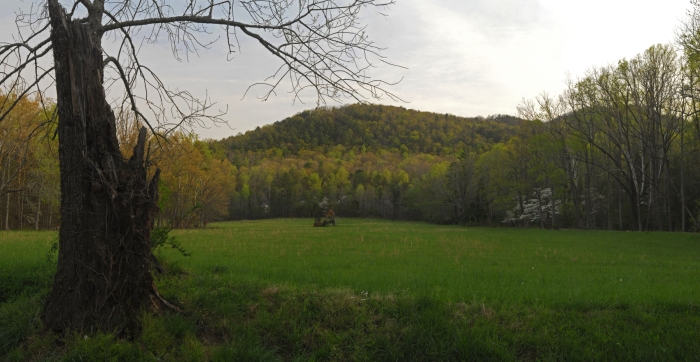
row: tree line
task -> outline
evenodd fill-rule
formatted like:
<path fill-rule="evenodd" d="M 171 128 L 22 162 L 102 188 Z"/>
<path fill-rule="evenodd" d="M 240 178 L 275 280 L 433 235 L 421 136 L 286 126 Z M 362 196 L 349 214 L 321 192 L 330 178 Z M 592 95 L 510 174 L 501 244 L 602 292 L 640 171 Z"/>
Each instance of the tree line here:
<path fill-rule="evenodd" d="M 0 112 L 4 113 L 5 108 L 10 104 L 17 102 L 17 105 L 0 124 L 0 228 L 5 230 L 30 228 L 37 229 L 55 228 L 59 224 L 58 209 L 60 199 L 57 151 L 57 142 L 53 135 L 55 128 L 54 118 L 55 106 L 51 104 L 43 104 L 41 97 L 30 98 L 25 96 L 18 99 L 17 94 L 7 94 L 0 92 Z"/>
<path fill-rule="evenodd" d="M 517 117 L 503 115 L 469 118 L 410 110 L 400 107 L 360 104 L 304 111 L 288 119 L 219 141 L 203 141 L 181 132 L 149 138 L 149 164 L 161 168 L 158 225 L 177 228 L 202 227 L 211 221 L 279 217 L 312 217 L 324 198 L 339 216 L 375 217 L 475 225 L 562 228 L 687 231 L 700 229 L 700 111 L 699 62 L 687 53 L 680 53 L 670 45 L 656 45 L 635 57 L 612 65 L 591 68 L 582 78 L 568 81 L 566 91 L 556 96 L 545 94 L 519 104 Z M 0 227 L 5 229 L 54 228 L 61 224 L 58 216 L 59 182 L 54 118 L 46 100 L 25 98 L 0 126 Z M 120 116 L 118 138 L 122 151 L 128 158 L 138 139 L 138 123 Z M 3 104 L 13 100 L 14 94 L 4 94 Z"/>
<path fill-rule="evenodd" d="M 50 100 L 24 97 L 0 124 L 0 229 L 6 230 L 29 229 L 55 229 L 60 227 L 59 205 L 60 199 L 60 183 L 58 159 L 58 139 L 56 135 L 55 105 Z M 217 153 L 209 144 L 183 132 L 177 132 L 166 135 L 151 136 L 148 141 L 149 173 L 153 173 L 156 167 L 160 168 L 159 202 L 160 211 L 155 221 L 155 226 L 173 228 L 204 227 L 210 220 L 220 220 L 228 218 L 228 207 L 235 183 L 233 167 L 221 149 Z M 131 157 L 138 139 L 139 125 L 132 117 L 125 115 L 117 122 L 117 136 L 120 150 L 127 158 Z M 0 106 L 15 101 L 17 94 L 0 94 Z"/>
<path fill-rule="evenodd" d="M 699 230 L 700 205 L 700 119 L 698 115 L 700 94 L 698 61 L 686 53 L 680 55 L 672 45 L 655 45 L 633 58 L 620 60 L 617 64 L 591 68 L 582 78 L 568 81 L 565 93 L 555 96 L 544 94 L 518 105 L 519 118 L 494 117 L 470 119 L 406 110 L 400 107 L 356 105 L 307 111 L 285 120 L 218 142 L 236 167 L 238 181 L 230 206 L 230 218 L 311 216 L 316 204 L 326 196 L 339 215 L 424 220 L 429 222 L 552 228 L 596 228 L 630 230 Z"/>

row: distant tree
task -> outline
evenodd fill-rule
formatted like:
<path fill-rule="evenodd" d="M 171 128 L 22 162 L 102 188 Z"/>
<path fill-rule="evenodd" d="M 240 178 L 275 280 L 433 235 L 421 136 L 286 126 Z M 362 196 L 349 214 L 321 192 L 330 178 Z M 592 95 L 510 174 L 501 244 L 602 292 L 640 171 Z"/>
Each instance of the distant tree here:
<path fill-rule="evenodd" d="M 57 145 L 51 136 L 56 124 L 51 121 L 55 108 L 49 101 L 43 108 L 41 97 L 24 97 L 6 116 L 5 122 L 0 123 L 0 206 L 0 227 L 6 229 L 15 228 L 20 229 L 31 224 L 35 229 L 51 227 L 53 208 L 57 203 L 58 180 L 57 175 L 58 169 L 56 159 Z M 17 99 L 17 93 L 5 94 L 0 91 L 0 113 Z"/>
<path fill-rule="evenodd" d="M 452 163 L 447 171 L 446 178 L 449 198 L 454 210 L 454 217 L 456 222 L 466 222 L 466 216 L 469 211 L 470 205 L 476 197 L 477 188 L 476 159 L 475 155 L 469 154 Z"/>

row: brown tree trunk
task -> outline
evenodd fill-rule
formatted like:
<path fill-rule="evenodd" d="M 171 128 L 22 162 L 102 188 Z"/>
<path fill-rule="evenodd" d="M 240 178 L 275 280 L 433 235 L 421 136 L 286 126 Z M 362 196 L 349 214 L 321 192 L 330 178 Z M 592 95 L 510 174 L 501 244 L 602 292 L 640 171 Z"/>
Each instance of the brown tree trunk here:
<path fill-rule="evenodd" d="M 686 230 L 685 197 L 684 171 L 684 145 L 685 119 L 684 115 L 681 119 L 680 138 L 680 183 L 681 215 L 681 232 L 685 232 Z"/>
<path fill-rule="evenodd" d="M 10 187 L 10 183 L 6 181 L 7 183 L 7 193 L 5 197 L 5 230 L 10 230 L 10 193 L 9 191 Z M 10 158 L 8 157 L 6 162 L 5 163 L 5 171 L 7 174 L 7 179 L 11 178 L 10 177 Z"/>
<path fill-rule="evenodd" d="M 22 230 L 23 228 L 23 193 L 24 192 L 20 191 L 16 193 L 17 195 L 17 202 L 19 206 L 17 209 L 18 223 L 18 230 Z M 18 180 L 18 185 L 23 185 L 22 182 L 21 173 L 19 173 Z"/>
<path fill-rule="evenodd" d="M 52 211 L 53 213 L 52 207 L 52 203 L 49 203 L 48 219 L 47 228 L 47 229 L 51 229 L 52 225 Z"/>
<path fill-rule="evenodd" d="M 8 186 L 10 185 L 5 185 L 5 181 L 7 172 L 7 167 L 4 167 L 2 171 L 2 183 L 0 183 L 0 186 Z M 6 217 L 5 217 L 1 220 L 3 220 L 3 226 L 6 222 Z M 0 188 L 0 191 L 4 190 L 2 189 L 4 188 Z M 0 159 L 0 163 L 2 162 Z M 3 212 L 3 216 L 5 216 L 4 214 Z M 0 202 L 1 204 L 1 200 Z"/>
<path fill-rule="evenodd" d="M 9 191 L 6 195 L 6 201 L 5 220 L 5 230 L 9 230 L 10 206 L 10 193 Z"/>
<path fill-rule="evenodd" d="M 34 230 L 39 230 L 39 222 L 41 214 L 40 212 L 41 204 L 41 197 L 39 196 L 37 196 L 37 205 L 35 217 L 34 222 Z"/>
<path fill-rule="evenodd" d="M 150 232 L 157 209 L 157 186 L 159 171 L 149 183 L 143 159 L 146 132 L 143 128 L 131 159 L 125 160 L 120 152 L 116 136 L 115 117 L 105 98 L 103 83 L 103 64 L 100 37 L 91 27 L 90 22 L 69 21 L 64 10 L 57 0 L 49 0 L 48 4 L 56 74 L 61 197 L 58 266 L 51 292 L 47 299 L 42 318 L 45 328 L 56 331 L 137 331 L 139 311 L 148 306 L 162 307 L 168 303 L 160 298 L 155 290 L 151 274 Z"/>

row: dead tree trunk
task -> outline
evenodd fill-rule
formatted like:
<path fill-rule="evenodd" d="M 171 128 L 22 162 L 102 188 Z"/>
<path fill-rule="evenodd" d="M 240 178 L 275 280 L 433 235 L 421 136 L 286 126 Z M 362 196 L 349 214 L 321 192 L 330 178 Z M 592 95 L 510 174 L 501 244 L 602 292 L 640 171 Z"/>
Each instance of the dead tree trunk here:
<path fill-rule="evenodd" d="M 157 209 L 157 187 L 159 171 L 149 183 L 143 157 L 147 131 L 142 129 L 132 157 L 127 161 L 120 152 L 116 136 L 115 117 L 106 100 L 103 84 L 103 61 L 99 34 L 95 34 L 89 22 L 68 21 L 64 10 L 57 0 L 48 0 L 56 75 L 61 198 L 58 267 L 51 293 L 48 297 L 42 316 L 45 328 L 57 331 L 134 331 L 138 329 L 138 317 L 142 309 L 153 305 L 159 309 L 168 304 L 158 296 L 154 287 L 151 272 L 150 234 Z"/>

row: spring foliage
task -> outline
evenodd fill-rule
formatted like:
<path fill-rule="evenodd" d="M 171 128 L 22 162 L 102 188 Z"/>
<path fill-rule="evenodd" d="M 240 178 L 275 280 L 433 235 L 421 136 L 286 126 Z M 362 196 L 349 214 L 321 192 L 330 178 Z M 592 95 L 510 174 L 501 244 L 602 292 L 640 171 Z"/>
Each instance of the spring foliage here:
<path fill-rule="evenodd" d="M 688 54 L 680 55 L 670 46 L 655 45 L 633 58 L 611 66 L 593 68 L 582 78 L 569 81 L 567 91 L 558 97 L 543 94 L 518 106 L 520 118 L 505 115 L 469 118 L 411 110 L 400 107 L 359 104 L 305 111 L 284 120 L 218 141 L 204 140 L 178 132 L 151 139 L 150 162 L 161 169 L 159 226 L 175 228 L 202 227 L 214 220 L 283 217 L 313 217 L 318 203 L 325 198 L 339 216 L 380 217 L 434 222 L 550 228 L 596 228 L 650 230 L 698 230 L 700 211 L 700 138 L 698 66 Z M 36 101 L 27 99 L 3 125 L 1 156 L 3 178 L 0 219 L 6 228 L 49 227 L 58 221 L 50 213 L 57 200 L 55 141 L 31 141 L 32 128 L 49 118 Z M 123 153 L 127 154 L 136 142 L 137 124 L 123 120 L 118 134 Z"/>

